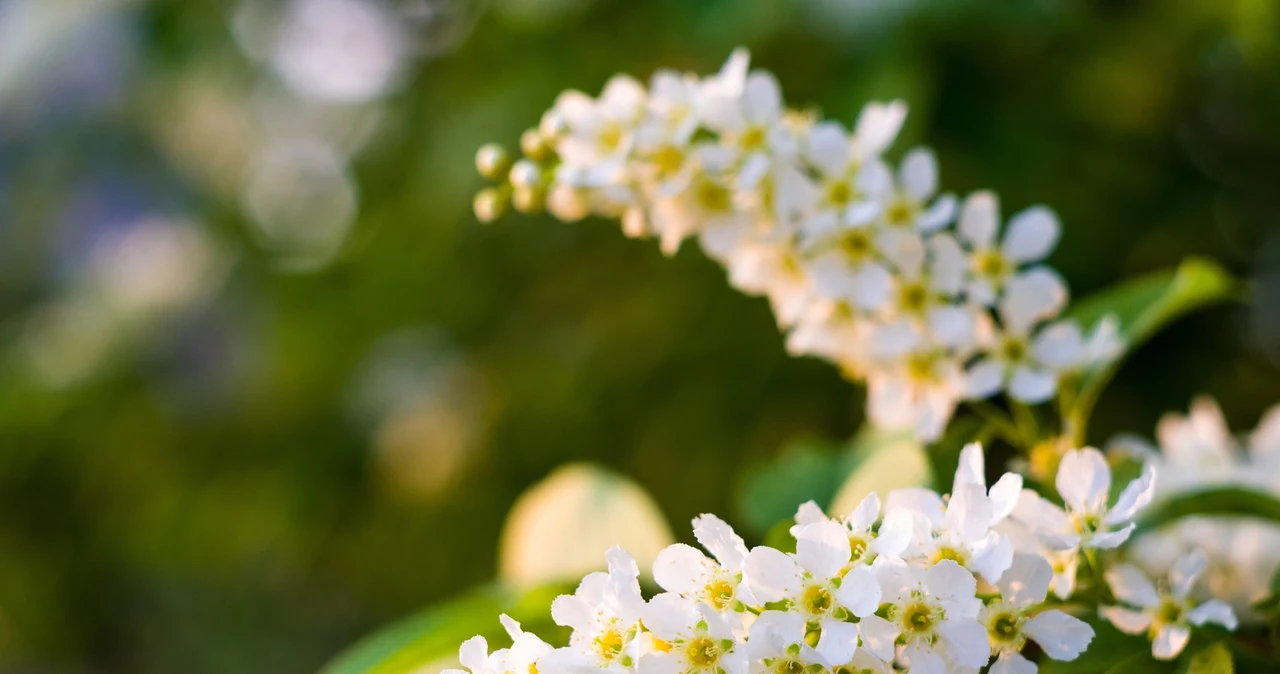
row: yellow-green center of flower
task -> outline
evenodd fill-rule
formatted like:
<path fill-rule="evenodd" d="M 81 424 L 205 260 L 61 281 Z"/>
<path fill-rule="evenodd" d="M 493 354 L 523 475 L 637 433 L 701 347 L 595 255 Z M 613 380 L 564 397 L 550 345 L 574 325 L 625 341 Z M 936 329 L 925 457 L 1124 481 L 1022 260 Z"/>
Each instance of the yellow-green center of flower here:
<path fill-rule="evenodd" d="M 989 623 L 989 635 L 992 641 L 1002 644 L 1017 642 L 1021 636 L 1020 619 L 1011 613 L 1005 612 L 994 617 Z"/>
<path fill-rule="evenodd" d="M 830 591 L 825 587 L 817 585 L 812 585 L 805 589 L 802 598 L 802 604 L 807 612 L 815 615 L 820 614 L 824 614 L 832 608 L 834 601 Z"/>
<path fill-rule="evenodd" d="M 906 227 L 913 223 L 915 219 L 917 210 L 915 205 L 911 202 L 903 198 L 898 198 L 893 201 L 885 211 L 885 218 L 888 224 L 897 227 Z"/>
<path fill-rule="evenodd" d="M 996 280 L 1001 279 L 1009 272 L 1010 265 L 1001 252 L 994 250 L 977 253 L 973 259 L 973 267 L 976 274 L 983 277 Z"/>
<path fill-rule="evenodd" d="M 1184 608 L 1177 603 L 1169 599 L 1164 599 L 1157 613 L 1157 622 L 1164 624 L 1177 624 L 1182 618 Z"/>
<path fill-rule="evenodd" d="M 685 153 L 680 149 L 672 145 L 664 145 L 655 152 L 652 159 L 661 174 L 666 175 L 674 174 L 682 167 L 685 157 Z"/>
<path fill-rule="evenodd" d="M 611 660 L 620 655 L 623 649 L 625 638 L 620 630 L 615 627 L 602 632 L 595 638 L 594 643 L 595 650 L 599 653 L 602 658 L 606 660 Z"/>
<path fill-rule="evenodd" d="M 828 182 L 826 185 L 825 194 L 826 201 L 831 205 L 837 207 L 843 207 L 849 205 L 854 199 L 856 193 L 852 185 L 847 180 L 841 179 L 837 179 Z"/>
<path fill-rule="evenodd" d="M 873 247 L 871 238 L 868 232 L 862 229 L 854 229 L 846 232 L 839 241 L 842 252 L 852 261 L 860 261 L 868 257 L 872 251 Z"/>
<path fill-rule="evenodd" d="M 772 671 L 776 674 L 806 674 L 806 669 L 802 663 L 794 659 L 786 659 L 774 663 Z"/>
<path fill-rule="evenodd" d="M 899 304 L 904 312 L 912 314 L 920 314 L 927 308 L 929 301 L 929 293 L 928 289 L 924 284 L 917 282 L 904 284 L 899 291 Z"/>
<path fill-rule="evenodd" d="M 694 187 L 694 195 L 697 202 L 704 210 L 720 212 L 729 210 L 732 201 L 730 192 L 728 188 L 704 176 L 699 178 Z"/>
<path fill-rule="evenodd" d="M 706 590 L 708 601 L 717 611 L 722 611 L 728 607 L 732 602 L 734 597 L 734 586 L 725 579 L 720 579 L 712 582 L 707 585 Z"/>
<path fill-rule="evenodd" d="M 691 665 L 697 668 L 709 668 L 717 664 L 722 651 L 716 641 L 708 637 L 695 637 L 687 642 L 685 649 L 686 656 Z"/>
<path fill-rule="evenodd" d="M 905 631 L 912 635 L 923 635 L 933 631 L 937 618 L 933 608 L 923 603 L 914 603 L 904 608 L 902 623 Z"/>
<path fill-rule="evenodd" d="M 624 133 L 622 127 L 615 123 L 609 123 L 601 127 L 598 136 L 598 142 L 601 147 L 610 152 L 617 150 L 621 145 Z"/>
<path fill-rule="evenodd" d="M 943 560 L 949 560 L 954 561 L 963 566 L 967 560 L 967 555 L 962 551 L 956 548 L 949 546 L 939 546 L 935 553 L 933 560 L 935 564 Z"/>
<path fill-rule="evenodd" d="M 937 354 L 933 352 L 919 352 L 909 355 L 906 361 L 907 375 L 915 382 L 934 382 L 938 377 L 936 370 L 936 366 L 938 358 Z"/>
<path fill-rule="evenodd" d="M 861 558 L 866 553 L 868 546 L 868 541 L 860 535 L 849 535 L 849 541 L 851 552 L 851 559 L 856 561 Z"/>
<path fill-rule="evenodd" d="M 1000 353 L 1007 362 L 1017 363 L 1022 361 L 1026 358 L 1028 350 L 1025 340 L 1015 337 L 1008 337 L 1003 340 L 1000 346 Z"/>
<path fill-rule="evenodd" d="M 765 146 L 767 139 L 767 133 L 764 127 L 758 126 L 753 126 L 744 131 L 739 142 L 741 148 L 746 151 L 753 151 L 761 149 Z"/>
<path fill-rule="evenodd" d="M 1082 535 L 1089 535 L 1095 533 L 1099 528 L 1101 524 L 1101 520 L 1097 515 L 1087 514 L 1077 514 L 1072 517 L 1072 524 L 1075 531 Z"/>

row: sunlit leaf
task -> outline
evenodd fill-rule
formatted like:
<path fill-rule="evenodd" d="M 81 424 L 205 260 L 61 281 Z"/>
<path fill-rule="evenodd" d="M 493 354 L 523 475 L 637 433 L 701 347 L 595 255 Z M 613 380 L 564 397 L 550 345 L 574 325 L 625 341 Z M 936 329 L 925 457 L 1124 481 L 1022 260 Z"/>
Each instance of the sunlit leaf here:
<path fill-rule="evenodd" d="M 675 541 L 663 514 L 650 495 L 633 481 L 594 465 L 572 464 L 560 468 L 525 492 L 513 506 L 503 530 L 500 547 L 500 578 L 517 586 L 531 586 L 577 579 L 589 572 L 604 569 L 606 551 L 616 545 L 631 553 L 645 573 L 662 549 Z"/>
<path fill-rule="evenodd" d="M 1216 641 L 1184 657 L 1183 665 L 1179 667 L 1179 674 L 1234 674 L 1235 668 L 1232 654 L 1228 645 L 1222 641 Z"/>
<path fill-rule="evenodd" d="M 1156 504 L 1145 511 L 1139 521 L 1139 531 L 1152 530 L 1187 516 L 1196 515 L 1231 515 L 1268 520 L 1280 524 L 1280 500 L 1267 494 L 1249 489 L 1233 488 L 1204 490 L 1177 496 Z"/>
<path fill-rule="evenodd" d="M 1118 330 L 1124 346 L 1117 356 L 1083 374 L 1074 401 L 1071 418 L 1082 426 L 1086 424 L 1099 395 L 1108 383 L 1122 360 L 1161 329 L 1187 313 L 1211 305 L 1242 298 L 1242 283 L 1210 259 L 1194 257 L 1186 260 L 1174 271 L 1159 272 L 1126 282 L 1083 299 L 1073 304 L 1065 317 L 1078 321 L 1083 328 L 1090 329 L 1106 316 L 1113 316 L 1118 322 Z"/>
<path fill-rule="evenodd" d="M 871 491 L 883 495 L 895 489 L 914 486 L 928 486 L 931 481 L 931 468 L 925 448 L 917 441 L 910 430 L 889 431 L 865 425 L 855 438 L 852 447 L 853 467 L 846 481 L 840 487 L 827 510 L 830 515 L 839 516 L 851 512 Z"/>
<path fill-rule="evenodd" d="M 321 670 L 321 674 L 408 674 L 436 664 L 456 667 L 457 648 L 465 639 L 482 634 L 496 648 L 509 645 L 509 640 L 497 617 L 504 612 L 523 624 L 523 628 L 546 638 L 562 637 L 560 629 L 550 621 L 550 602 L 559 594 L 572 590 L 567 586 L 549 586 L 521 593 L 502 586 L 490 586 L 431 607 L 371 634 L 337 656 Z"/>

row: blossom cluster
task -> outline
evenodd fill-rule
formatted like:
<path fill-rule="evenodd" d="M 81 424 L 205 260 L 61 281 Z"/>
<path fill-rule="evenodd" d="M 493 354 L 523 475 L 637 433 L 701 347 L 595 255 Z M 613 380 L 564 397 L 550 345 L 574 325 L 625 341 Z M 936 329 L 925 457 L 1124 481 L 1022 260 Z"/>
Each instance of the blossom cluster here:
<path fill-rule="evenodd" d="M 1154 501 L 1211 489 L 1230 488 L 1253 490 L 1280 497 L 1280 404 L 1269 409 L 1253 432 L 1239 439 L 1230 432 L 1221 410 L 1212 399 L 1204 398 L 1195 401 L 1188 415 L 1168 414 L 1159 423 L 1155 433 L 1158 449 L 1136 439 L 1120 438 L 1112 443 L 1111 452 L 1154 464 L 1161 477 Z M 1207 568 L 1201 587 L 1194 588 L 1193 597 L 1217 596 L 1229 602 L 1244 621 L 1259 619 L 1250 606 L 1271 594 L 1271 580 L 1280 570 L 1280 526 L 1265 520 L 1243 517 L 1198 515 L 1184 518 L 1135 540 L 1130 558 L 1148 573 L 1164 573 L 1173 567 L 1177 560 L 1198 547 L 1207 555 Z"/>
<path fill-rule="evenodd" d="M 587 575 L 574 594 L 557 597 L 550 610 L 556 623 L 573 629 L 567 646 L 554 648 L 503 617 L 514 645 L 490 653 L 482 636 L 463 644 L 459 661 L 473 674 L 581 674 L 604 671 L 616 674 L 736 674 L 830 672 L 886 673 L 906 668 L 915 673 L 974 672 L 988 665 L 995 674 L 1024 674 L 1038 669 L 1022 652 L 1029 640 L 1049 659 L 1073 660 L 1088 648 L 1095 630 L 1051 596 L 1073 599 L 1074 612 L 1101 612 L 1126 629 L 1145 621 L 1160 657 L 1170 657 L 1188 625 L 1212 621 L 1235 624 L 1229 608 L 1217 601 L 1194 606 L 1175 583 L 1171 595 L 1160 595 L 1133 567 L 1116 567 L 1112 587 L 1130 606 L 1100 607 L 1074 595 L 1074 563 L 1064 564 L 1061 555 L 1120 545 L 1132 529 L 1132 518 L 1149 499 L 1154 485 L 1149 473 L 1130 484 L 1114 505 L 1106 504 L 1111 475 L 1096 449 L 1067 452 L 1057 486 L 1067 509 L 1059 509 L 1023 487 L 1021 476 L 1007 473 L 988 488 L 981 446 L 966 446 L 949 497 L 921 487 L 868 495 L 853 512 L 832 519 L 811 502 L 800 507 L 790 532 L 795 541 L 794 553 L 763 545 L 749 549 L 728 524 L 708 514 L 694 520 L 694 534 L 703 549 L 676 543 L 658 554 L 651 575 L 663 592 L 646 599 L 640 589 L 638 564 L 618 547 L 608 551 L 608 570 Z M 1179 583 L 1195 575 L 1197 559 L 1190 559 L 1177 577 Z M 1166 609 L 1176 601 L 1177 615 Z"/>
<path fill-rule="evenodd" d="M 1033 205 L 1003 222 L 996 194 L 980 190 L 962 199 L 940 191 L 937 161 L 929 148 L 911 149 L 893 166 L 884 155 L 899 133 L 907 112 L 902 101 L 867 104 L 851 128 L 785 106 L 777 80 L 767 72 L 749 70 L 747 52 L 738 50 L 717 74 L 704 78 L 663 70 L 654 74 L 648 87 L 624 74 L 611 79 L 597 98 L 573 90 L 561 94 L 538 126 L 522 137 L 523 157 L 515 162 L 499 145 L 484 146 L 476 158 L 481 173 L 501 183 L 478 194 L 475 209 L 481 220 L 495 219 L 510 203 L 525 213 L 544 209 L 564 221 L 592 215 L 619 219 L 628 236 L 657 238 L 663 251 L 674 254 L 684 240 L 696 237 L 707 254 L 727 268 L 730 281 L 739 290 L 768 297 L 792 353 L 828 359 L 853 380 L 867 383 L 869 414 L 881 426 L 914 427 L 922 440 L 937 438 L 961 400 L 986 398 L 1002 391 L 1030 405 L 1051 399 L 1064 375 L 1112 354 L 1118 346 L 1113 323 L 1103 322 L 1087 336 L 1074 321 L 1058 320 L 1069 296 L 1064 281 L 1044 261 L 1059 241 L 1061 225 L 1051 209 Z"/>

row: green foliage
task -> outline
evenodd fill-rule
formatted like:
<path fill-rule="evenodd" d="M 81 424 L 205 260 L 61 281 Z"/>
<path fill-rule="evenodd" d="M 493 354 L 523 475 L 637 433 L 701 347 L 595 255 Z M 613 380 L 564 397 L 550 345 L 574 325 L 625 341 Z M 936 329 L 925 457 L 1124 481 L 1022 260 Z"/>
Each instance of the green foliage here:
<path fill-rule="evenodd" d="M 1200 649 L 1190 652 L 1184 656 L 1178 669 L 1178 674 L 1234 674 L 1235 668 L 1231 649 L 1225 641 L 1215 641 Z"/>
<path fill-rule="evenodd" d="M 454 660 L 460 643 L 473 636 L 482 635 L 492 643 L 505 643 L 508 637 L 497 618 L 504 612 L 521 623 L 523 629 L 536 633 L 545 639 L 564 638 L 550 618 L 550 604 L 554 597 L 570 589 L 562 586 L 548 586 L 521 593 L 501 586 L 488 586 L 429 608 L 369 635 L 334 658 L 321 670 L 321 674 L 408 674 L 429 665 Z"/>
<path fill-rule="evenodd" d="M 1196 515 L 1232 515 L 1257 518 L 1280 524 L 1280 501 L 1270 495 L 1249 489 L 1235 488 L 1221 488 L 1204 490 L 1177 496 L 1157 504 L 1143 512 L 1138 525 L 1139 531 L 1152 530 L 1187 516 Z"/>
<path fill-rule="evenodd" d="M 829 505 L 856 462 L 856 454 L 826 443 L 811 441 L 789 445 L 773 460 L 755 463 L 744 470 L 736 496 L 737 511 L 745 530 L 758 535 L 772 533 L 771 528 L 781 519 L 791 520 L 799 505 L 811 499 L 824 507 Z"/>
<path fill-rule="evenodd" d="M 1082 440 L 1093 406 L 1123 360 L 1157 332 L 1188 313 L 1201 308 L 1244 297 L 1242 284 L 1215 262 L 1201 257 L 1192 257 L 1183 261 L 1176 270 L 1155 273 L 1125 282 L 1074 303 L 1065 317 L 1077 320 L 1085 330 L 1090 329 L 1105 317 L 1114 316 L 1124 347 L 1117 356 L 1082 374 L 1074 395 L 1067 396 L 1066 415 L 1078 440 Z"/>

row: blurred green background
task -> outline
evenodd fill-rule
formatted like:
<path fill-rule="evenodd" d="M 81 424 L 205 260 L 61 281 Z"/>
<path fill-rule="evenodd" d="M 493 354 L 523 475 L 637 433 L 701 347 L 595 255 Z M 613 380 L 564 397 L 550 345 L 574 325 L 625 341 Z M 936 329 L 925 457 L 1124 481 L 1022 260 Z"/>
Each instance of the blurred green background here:
<path fill-rule="evenodd" d="M 665 260 L 652 242 L 626 241 L 611 222 L 562 223 L 519 216 L 483 227 L 471 215 L 474 149 L 490 139 L 512 144 L 565 87 L 595 92 L 614 71 L 644 76 L 661 66 L 711 73 L 737 44 L 778 76 L 790 101 L 850 122 L 865 100 L 904 97 L 913 110 L 894 156 L 917 142 L 935 146 L 949 190 L 999 189 L 1007 213 L 1043 201 L 1061 214 L 1065 237 L 1052 259 L 1079 295 L 1201 253 L 1251 280 L 1251 307 L 1222 307 L 1187 318 L 1132 358 L 1100 404 L 1093 442 L 1125 430 L 1149 435 L 1157 418 L 1203 392 L 1219 398 L 1235 428 L 1249 428 L 1280 393 L 1280 4 L 1272 0 L 417 0 L 172 1 L 0 0 L 0 670 L 19 672 L 307 672 L 374 627 L 494 576 L 498 531 L 517 494 L 566 460 L 593 460 L 632 477 L 653 494 L 679 536 L 693 514 L 712 510 L 741 525 L 734 494 L 743 470 L 805 439 L 840 441 L 861 425 L 861 393 L 822 362 L 787 358 L 765 301 L 736 295 L 694 245 Z"/>

